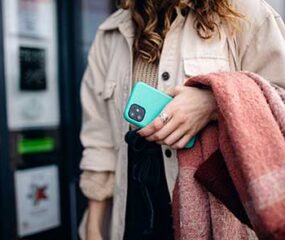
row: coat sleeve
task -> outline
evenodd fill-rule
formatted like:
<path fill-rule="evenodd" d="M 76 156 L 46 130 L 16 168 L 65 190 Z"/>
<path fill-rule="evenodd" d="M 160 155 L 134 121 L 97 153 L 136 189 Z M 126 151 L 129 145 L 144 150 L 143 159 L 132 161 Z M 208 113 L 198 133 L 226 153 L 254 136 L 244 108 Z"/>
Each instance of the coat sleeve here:
<path fill-rule="evenodd" d="M 83 116 L 82 117 L 82 126 L 80 138 L 84 149 L 80 167 L 82 170 L 86 170 L 100 172 L 108 171 L 111 172 L 116 170 L 117 151 L 115 148 L 110 125 L 110 119 L 108 113 L 107 105 L 102 94 L 104 90 L 106 73 L 107 72 L 108 50 L 108 45 L 105 34 L 104 32 L 99 30 L 89 53 L 88 61 L 88 65 L 83 78 L 81 86 L 81 100 Z"/>
<path fill-rule="evenodd" d="M 247 44 L 242 52 L 240 57 L 241 61 L 241 70 L 244 70 L 254 72 L 260 75 L 271 82 L 285 89 L 285 27 L 281 17 L 277 13 L 272 11 L 264 19 L 252 32 L 247 34 L 250 38 Z"/>
<path fill-rule="evenodd" d="M 80 178 L 80 187 L 83 194 L 89 199 L 95 200 L 98 201 L 103 201 L 112 197 L 113 196 L 114 178 L 114 173 L 112 172 L 97 172 L 85 170 L 81 175 Z"/>

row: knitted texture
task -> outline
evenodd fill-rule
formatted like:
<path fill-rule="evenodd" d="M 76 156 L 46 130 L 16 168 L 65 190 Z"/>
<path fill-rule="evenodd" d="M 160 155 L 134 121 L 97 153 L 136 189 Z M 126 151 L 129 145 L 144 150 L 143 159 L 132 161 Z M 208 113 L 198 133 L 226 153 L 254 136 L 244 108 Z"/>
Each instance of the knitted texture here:
<path fill-rule="evenodd" d="M 133 83 L 136 83 L 137 81 L 141 81 L 155 88 L 157 87 L 158 77 L 158 64 L 152 63 L 147 63 L 140 58 L 136 58 L 134 62 L 133 77 Z"/>
<path fill-rule="evenodd" d="M 218 124 L 211 124 L 201 131 L 199 138 L 193 149 L 178 151 L 179 173 L 173 196 L 173 209 L 176 239 L 218 239 L 255 239 L 254 234 L 244 225 L 218 200 L 211 195 L 194 177 L 195 173 L 203 163 L 209 159 L 211 155 L 219 149 L 224 159 L 227 169 L 255 232 L 260 239 L 285 239 L 285 143 L 283 133 L 285 112 L 281 110 L 284 106 L 279 93 L 262 78 L 253 73 L 217 73 L 194 77 L 185 82 L 187 86 L 199 86 L 203 85 L 211 87 L 218 106 Z"/>

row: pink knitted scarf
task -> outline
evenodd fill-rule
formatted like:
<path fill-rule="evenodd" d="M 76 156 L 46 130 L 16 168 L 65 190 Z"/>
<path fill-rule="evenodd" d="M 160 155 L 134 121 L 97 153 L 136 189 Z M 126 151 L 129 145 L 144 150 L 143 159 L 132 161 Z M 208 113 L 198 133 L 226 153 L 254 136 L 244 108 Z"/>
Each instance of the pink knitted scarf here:
<path fill-rule="evenodd" d="M 282 100 L 285 95 L 283 90 L 277 87 L 275 88 L 262 78 L 252 73 L 240 72 L 236 73 L 218 73 L 195 77 L 188 80 L 186 85 L 196 87 L 204 86 L 211 88 L 216 99 L 219 111 L 218 121 L 210 124 L 200 132 L 198 140 L 193 149 L 178 151 L 179 173 L 173 196 L 173 210 L 176 240 L 202 240 L 214 239 L 218 240 L 239 239 L 256 239 L 256 235 L 262 239 L 285 239 L 285 143 L 284 139 L 285 127 L 285 106 Z M 216 174 L 218 179 L 220 170 L 218 166 L 209 169 L 209 175 L 204 170 L 204 179 L 209 180 L 207 187 L 196 180 L 194 176 L 202 165 L 207 163 L 218 150 L 221 154 L 223 163 L 228 174 L 231 184 L 225 183 L 223 187 L 216 186 L 208 176 Z M 229 206 L 224 204 L 209 191 L 208 186 L 223 196 L 223 189 L 227 189 L 232 184 L 237 193 L 237 200 L 240 201 L 255 233 L 238 219 L 230 210 Z"/>

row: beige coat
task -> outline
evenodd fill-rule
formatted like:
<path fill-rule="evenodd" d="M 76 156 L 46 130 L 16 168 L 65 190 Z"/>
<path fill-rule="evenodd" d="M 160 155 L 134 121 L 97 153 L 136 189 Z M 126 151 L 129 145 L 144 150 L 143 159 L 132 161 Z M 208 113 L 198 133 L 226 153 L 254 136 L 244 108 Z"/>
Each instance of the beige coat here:
<path fill-rule="evenodd" d="M 127 187 L 127 146 L 124 140 L 124 135 L 128 130 L 128 123 L 123 120 L 123 110 L 131 89 L 132 75 L 132 47 L 134 36 L 134 30 L 129 10 L 119 10 L 111 16 L 100 26 L 89 54 L 89 63 L 83 79 L 81 92 L 83 111 L 83 122 L 81 138 L 84 149 L 83 156 L 80 167 L 84 170 L 105 171 L 115 171 L 116 175 L 111 226 L 109 227 L 112 240 L 123 240 Z M 285 88 L 285 28 L 280 16 L 268 5 L 262 0 L 233 0 L 236 7 L 246 18 L 242 22 L 241 30 L 234 36 L 230 35 L 225 27 L 221 29 L 221 35 L 205 41 L 199 37 L 193 27 L 193 17 L 191 13 L 186 18 L 179 14 L 166 37 L 159 67 L 158 89 L 162 90 L 182 84 L 187 77 L 217 71 L 227 71 L 246 70 L 258 73 L 267 79 Z M 164 161 L 168 186 L 171 196 L 178 170 L 175 150 L 170 149 L 172 153 L 171 157 L 164 156 Z M 169 80 L 164 81 L 161 75 L 167 71 L 170 75 Z M 80 231 L 82 239 L 84 239 L 84 220 Z M 163 152 L 170 147 L 162 146 Z"/>

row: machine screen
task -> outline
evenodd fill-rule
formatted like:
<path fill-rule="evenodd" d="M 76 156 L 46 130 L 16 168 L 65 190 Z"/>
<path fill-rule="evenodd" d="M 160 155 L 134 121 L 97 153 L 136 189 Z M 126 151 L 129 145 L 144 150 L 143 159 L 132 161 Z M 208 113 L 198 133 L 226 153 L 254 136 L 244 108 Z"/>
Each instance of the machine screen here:
<path fill-rule="evenodd" d="M 24 139 L 18 140 L 17 146 L 18 150 L 17 148 L 18 153 L 22 155 L 27 154 L 32 154 L 45 153 L 50 152 L 55 150 L 55 140 L 49 137 L 44 137 L 46 138 L 32 139 Z"/>
<path fill-rule="evenodd" d="M 42 91 L 47 89 L 46 70 L 46 53 L 45 49 L 36 48 L 20 47 L 20 90 L 25 91 Z"/>

